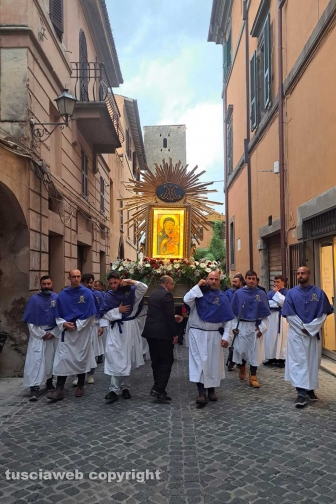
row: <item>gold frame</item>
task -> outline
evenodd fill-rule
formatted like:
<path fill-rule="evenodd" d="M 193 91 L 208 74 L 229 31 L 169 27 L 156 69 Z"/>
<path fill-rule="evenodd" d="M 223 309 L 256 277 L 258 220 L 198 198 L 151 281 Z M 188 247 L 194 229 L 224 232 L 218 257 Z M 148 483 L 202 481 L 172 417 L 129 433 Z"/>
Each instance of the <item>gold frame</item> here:
<path fill-rule="evenodd" d="M 190 205 L 173 205 L 169 206 L 153 205 L 149 205 L 147 219 L 147 248 L 147 256 L 157 259 L 179 259 L 188 258 L 190 255 Z M 156 238 L 161 230 L 159 220 L 163 220 L 164 216 L 171 217 L 176 221 L 178 217 L 179 233 L 179 238 L 178 253 L 164 254 L 160 254 L 158 250 L 158 242 Z"/>

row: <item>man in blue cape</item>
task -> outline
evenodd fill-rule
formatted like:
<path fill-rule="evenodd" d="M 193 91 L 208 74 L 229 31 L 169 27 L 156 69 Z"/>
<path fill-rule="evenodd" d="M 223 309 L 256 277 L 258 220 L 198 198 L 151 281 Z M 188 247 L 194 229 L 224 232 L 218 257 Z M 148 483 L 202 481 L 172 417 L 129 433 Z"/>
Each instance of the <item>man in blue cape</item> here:
<path fill-rule="evenodd" d="M 83 273 L 81 280 L 82 285 L 91 290 L 94 294 L 99 313 L 96 318 L 95 323 L 91 328 L 91 334 L 93 350 L 96 362 L 99 363 L 98 358 L 104 354 L 103 337 L 102 337 L 104 330 L 100 325 L 100 312 L 103 308 L 104 299 L 102 294 L 99 290 L 95 290 L 93 287 L 95 278 L 92 273 Z M 95 366 L 87 374 L 87 384 L 93 384 L 94 380 Z M 76 378 L 72 384 L 77 385 L 78 378 Z"/>
<path fill-rule="evenodd" d="M 285 288 L 285 277 L 281 275 L 274 276 L 274 288 L 268 292 L 267 297 L 271 314 L 269 318 L 269 326 L 264 336 L 265 356 L 267 360 L 262 364 L 267 365 L 276 365 L 281 368 L 285 368 L 287 333 L 288 324 L 282 316 L 282 309 L 288 289 Z"/>
<path fill-rule="evenodd" d="M 233 332 L 235 336 L 234 342 L 233 361 L 240 365 L 239 378 L 244 381 L 246 377 L 246 360 L 250 365 L 249 385 L 255 388 L 260 387 L 257 377 L 257 368 L 265 358 L 263 337 L 268 327 L 268 318 L 270 314 L 266 293 L 257 287 L 257 273 L 249 269 L 245 276 L 246 286 L 240 289 L 234 294 L 231 305 L 235 318 L 233 322 Z"/>
<path fill-rule="evenodd" d="M 52 292 L 52 281 L 49 275 L 43 275 L 40 280 L 41 291 L 29 298 L 22 320 L 28 324 L 29 332 L 29 339 L 25 363 L 23 385 L 30 388 L 31 392 L 30 401 L 37 401 L 39 389 L 41 384 L 46 383 L 46 387 L 48 391 L 56 390 L 52 383 L 52 376 L 54 357 L 58 341 L 59 330 L 56 323 L 55 316 L 55 309 L 57 294 Z"/>
<path fill-rule="evenodd" d="M 142 303 L 143 297 L 149 287 L 143 283 L 129 279 L 121 279 L 118 272 L 112 271 L 108 276 L 109 285 L 111 290 L 107 292 L 104 298 L 104 307 L 102 313 L 103 317 L 101 321 L 101 326 L 106 328 L 106 341 L 105 350 L 104 373 L 111 376 L 111 381 L 109 389 L 109 393 L 105 396 L 105 400 L 111 403 L 118 400 L 120 393 L 124 399 L 131 399 L 130 388 L 130 376 L 132 368 L 137 368 L 144 364 L 142 348 L 142 340 L 138 323 L 136 319 L 142 310 Z"/>
<path fill-rule="evenodd" d="M 241 275 L 240 273 L 235 275 L 232 279 L 231 283 L 231 287 L 224 292 L 227 297 L 231 303 L 233 296 L 236 291 L 237 290 L 245 286 L 245 281 L 242 274 Z"/>
<path fill-rule="evenodd" d="M 54 365 L 54 373 L 57 377 L 56 390 L 47 396 L 51 401 L 57 401 L 64 398 L 64 387 L 67 376 L 77 374 L 78 380 L 78 386 L 76 392 L 76 397 L 82 397 L 84 393 L 85 374 L 94 367 L 96 367 L 91 340 L 91 328 L 94 324 L 98 313 L 96 302 L 92 291 L 80 284 L 81 280 L 81 273 L 77 268 L 69 272 L 70 287 L 65 288 L 58 296 L 56 303 L 55 316 L 58 327 L 62 331 L 60 340 L 56 351 Z"/>
<path fill-rule="evenodd" d="M 289 325 L 287 339 L 287 353 L 285 373 L 285 380 L 290 382 L 296 388 L 298 396 L 295 402 L 295 407 L 302 408 L 307 404 L 307 399 L 314 402 L 318 399 L 314 391 L 318 386 L 318 373 L 321 355 L 321 347 L 320 330 L 327 316 L 333 311 L 327 296 L 324 291 L 309 283 L 310 270 L 304 266 L 297 269 L 297 279 L 299 285 L 289 290 L 286 296 L 282 311 L 282 316 L 286 318 Z"/>
<path fill-rule="evenodd" d="M 220 271 L 212 271 L 205 280 L 200 280 L 184 297 L 184 302 L 190 307 L 189 322 L 189 380 L 197 384 L 199 396 L 195 402 L 200 406 L 205 406 L 208 400 L 217 402 L 217 396 L 215 392 L 215 387 L 219 387 L 221 380 L 225 377 L 223 347 L 227 348 L 231 340 L 231 321 L 234 317 L 228 298 L 220 289 Z"/>

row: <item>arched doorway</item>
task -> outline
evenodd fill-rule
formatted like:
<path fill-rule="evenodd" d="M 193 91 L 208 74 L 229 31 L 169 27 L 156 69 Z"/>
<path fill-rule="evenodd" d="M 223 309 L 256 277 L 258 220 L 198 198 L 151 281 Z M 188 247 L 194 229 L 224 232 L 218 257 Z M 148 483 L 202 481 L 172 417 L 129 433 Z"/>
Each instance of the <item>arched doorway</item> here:
<path fill-rule="evenodd" d="M 29 238 L 29 230 L 21 207 L 14 193 L 4 184 L 0 182 L 0 330 L 7 332 L 9 336 L 0 355 L 0 376 L 18 376 L 22 375 L 27 343 L 27 327 L 21 320 L 25 304 L 27 300 L 29 291 L 29 261 L 30 257 Z"/>

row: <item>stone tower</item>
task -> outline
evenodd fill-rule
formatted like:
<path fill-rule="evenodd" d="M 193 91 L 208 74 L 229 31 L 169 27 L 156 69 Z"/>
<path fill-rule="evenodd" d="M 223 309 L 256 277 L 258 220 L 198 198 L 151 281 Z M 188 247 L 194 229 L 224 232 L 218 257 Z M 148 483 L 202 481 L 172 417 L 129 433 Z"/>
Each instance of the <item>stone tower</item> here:
<path fill-rule="evenodd" d="M 160 125 L 158 126 L 144 126 L 144 141 L 147 164 L 150 170 L 154 172 L 154 165 L 155 161 L 159 166 L 164 158 L 167 162 L 171 156 L 174 164 L 181 160 L 182 165 L 186 165 L 186 125 Z"/>

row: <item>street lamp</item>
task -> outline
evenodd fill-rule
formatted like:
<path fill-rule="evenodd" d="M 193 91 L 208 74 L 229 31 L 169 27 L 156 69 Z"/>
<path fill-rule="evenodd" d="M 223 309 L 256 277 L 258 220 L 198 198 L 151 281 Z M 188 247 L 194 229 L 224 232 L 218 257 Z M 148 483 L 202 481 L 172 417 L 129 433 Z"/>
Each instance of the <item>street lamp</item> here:
<path fill-rule="evenodd" d="M 73 114 L 76 102 L 77 101 L 75 97 L 69 93 L 68 89 L 64 88 L 62 93 L 54 100 L 58 109 L 59 113 L 63 120 L 63 122 L 43 123 L 39 122 L 34 119 L 30 119 L 30 124 L 32 133 L 32 137 L 37 138 L 41 143 L 47 140 L 59 125 L 63 130 L 64 126 L 69 126 L 69 119 Z M 51 131 L 46 128 L 46 126 L 55 126 Z"/>

